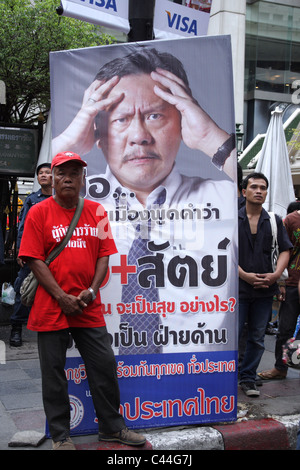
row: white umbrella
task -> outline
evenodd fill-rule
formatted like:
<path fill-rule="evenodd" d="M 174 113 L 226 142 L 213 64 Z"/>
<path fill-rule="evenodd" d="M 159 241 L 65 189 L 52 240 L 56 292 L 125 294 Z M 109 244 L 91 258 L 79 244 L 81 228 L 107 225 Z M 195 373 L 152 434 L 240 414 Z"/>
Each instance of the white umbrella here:
<path fill-rule="evenodd" d="M 38 161 L 36 166 L 38 167 L 40 164 L 45 163 L 51 163 L 52 159 L 52 151 L 51 153 L 52 147 L 52 142 L 51 121 L 51 113 L 49 113 L 48 120 L 47 119 L 46 129 L 44 134 L 40 151 Z M 35 175 L 33 187 L 33 191 L 37 191 L 40 187 L 37 180 L 37 176 Z"/>
<path fill-rule="evenodd" d="M 263 173 L 269 179 L 269 188 L 267 197 L 263 207 L 268 211 L 274 212 L 280 216 L 285 218 L 287 208 L 290 202 L 295 201 L 295 196 L 287 147 L 285 135 L 282 120 L 282 112 L 278 107 L 272 113 L 269 125 L 256 167 L 254 171 Z"/>

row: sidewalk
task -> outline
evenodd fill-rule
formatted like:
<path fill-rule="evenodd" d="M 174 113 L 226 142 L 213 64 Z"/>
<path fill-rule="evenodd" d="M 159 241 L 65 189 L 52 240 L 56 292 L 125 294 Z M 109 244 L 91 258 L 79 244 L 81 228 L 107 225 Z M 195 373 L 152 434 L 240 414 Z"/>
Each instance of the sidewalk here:
<path fill-rule="evenodd" d="M 274 450 L 295 449 L 297 432 L 300 418 L 300 370 L 289 369 L 288 376 L 285 380 L 265 382 L 260 388 L 260 397 L 252 398 L 246 397 L 239 389 L 238 396 L 239 417 L 237 422 L 225 424 L 177 427 L 142 431 L 147 438 L 147 443 L 143 450 L 152 449 L 156 451 L 173 450 L 181 451 L 204 450 Z M 43 410 L 41 395 L 41 381 L 35 333 L 28 331 L 25 327 L 23 333 L 24 345 L 20 348 L 11 348 L 8 343 L 10 327 L 6 326 L 0 326 L 0 341 L 5 342 L 6 348 L 6 364 L 0 363 L 0 450 L 48 450 L 52 448 L 51 440 L 47 439 L 36 447 L 9 447 L 8 444 L 18 432 L 29 431 L 36 431 L 43 436 L 45 428 L 45 418 Z M 134 449 L 124 446 L 119 446 L 115 444 L 104 445 L 98 442 L 95 435 L 74 437 L 75 446 L 80 450 L 103 450 Z M 266 336 L 266 349 L 259 368 L 261 370 L 273 367 L 274 361 L 274 350 L 275 336 Z"/>

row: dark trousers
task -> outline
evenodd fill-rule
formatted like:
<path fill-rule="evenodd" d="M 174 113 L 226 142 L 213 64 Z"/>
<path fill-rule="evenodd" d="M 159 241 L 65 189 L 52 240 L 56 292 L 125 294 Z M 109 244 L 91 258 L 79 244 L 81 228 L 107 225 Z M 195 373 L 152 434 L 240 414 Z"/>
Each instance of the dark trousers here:
<path fill-rule="evenodd" d="M 22 327 L 23 324 L 27 322 L 30 310 L 30 308 L 25 306 L 21 302 L 20 289 L 23 281 L 27 276 L 30 272 L 29 266 L 25 265 L 19 270 L 18 275 L 14 283 L 14 289 L 16 294 L 15 298 L 15 302 L 14 306 L 13 313 L 10 320 L 12 326 L 18 327 Z"/>
<path fill-rule="evenodd" d="M 300 313 L 300 309 L 298 287 L 290 286 L 286 286 L 286 293 L 285 300 L 281 304 L 279 312 L 279 325 L 275 348 L 275 368 L 282 371 L 286 371 L 288 368 L 288 366 L 282 362 L 283 349 L 283 345 L 287 342 L 286 341 L 294 336 L 296 326 L 298 317 Z"/>
<path fill-rule="evenodd" d="M 119 412 L 120 398 L 115 359 L 106 327 L 99 328 L 72 328 L 64 330 L 38 333 L 38 345 L 42 379 L 42 391 L 44 408 L 51 436 L 54 441 L 61 441 L 70 435 L 70 406 L 68 392 L 68 384 L 65 373 L 66 353 L 71 334 L 85 364 L 88 382 L 92 396 L 100 431 L 106 433 L 115 433 L 125 427 L 124 419 Z"/>
<path fill-rule="evenodd" d="M 243 334 L 245 322 L 247 321 L 248 327 L 248 333 L 245 353 L 240 368 L 240 382 L 255 382 L 257 369 L 264 351 L 264 340 L 266 327 L 269 320 L 272 306 L 273 296 L 266 297 L 251 299 L 239 299 L 239 342 Z"/>

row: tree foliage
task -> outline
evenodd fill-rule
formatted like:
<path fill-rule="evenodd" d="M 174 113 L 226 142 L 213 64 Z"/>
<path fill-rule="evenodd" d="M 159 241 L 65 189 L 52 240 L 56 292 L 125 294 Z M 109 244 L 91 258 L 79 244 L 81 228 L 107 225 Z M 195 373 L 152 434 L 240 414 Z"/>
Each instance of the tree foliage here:
<path fill-rule="evenodd" d="M 101 32 L 100 27 L 71 18 L 58 16 L 55 9 L 60 5 L 60 0 L 0 0 L 1 33 L 0 38 L 0 80 L 4 81 L 6 88 L 6 105 L 0 119 L 7 123 L 35 123 L 40 112 L 47 114 L 50 108 L 50 85 L 49 52 L 54 51 L 95 46 L 112 43 L 115 39 Z"/>

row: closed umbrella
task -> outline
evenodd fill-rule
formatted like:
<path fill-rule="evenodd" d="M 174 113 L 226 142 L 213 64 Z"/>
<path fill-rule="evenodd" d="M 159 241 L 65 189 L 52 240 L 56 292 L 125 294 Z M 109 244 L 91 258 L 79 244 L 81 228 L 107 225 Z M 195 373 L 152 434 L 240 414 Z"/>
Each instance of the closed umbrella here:
<path fill-rule="evenodd" d="M 51 113 L 49 113 L 49 116 L 47 121 L 45 133 L 44 134 L 42 143 L 37 164 L 37 168 L 40 164 L 45 163 L 51 163 L 52 161 L 52 142 L 51 121 Z M 40 187 L 40 186 L 37 180 L 37 175 L 35 175 L 35 177 L 33 185 L 33 191 L 37 191 Z"/>
<path fill-rule="evenodd" d="M 262 149 L 259 156 L 255 171 L 263 173 L 269 179 L 269 188 L 267 197 L 263 207 L 268 211 L 274 212 L 280 216 L 285 217 L 287 208 L 290 202 L 295 201 L 295 196 L 287 147 L 285 135 L 283 127 L 282 116 L 282 112 L 278 107 L 272 113 Z"/>

